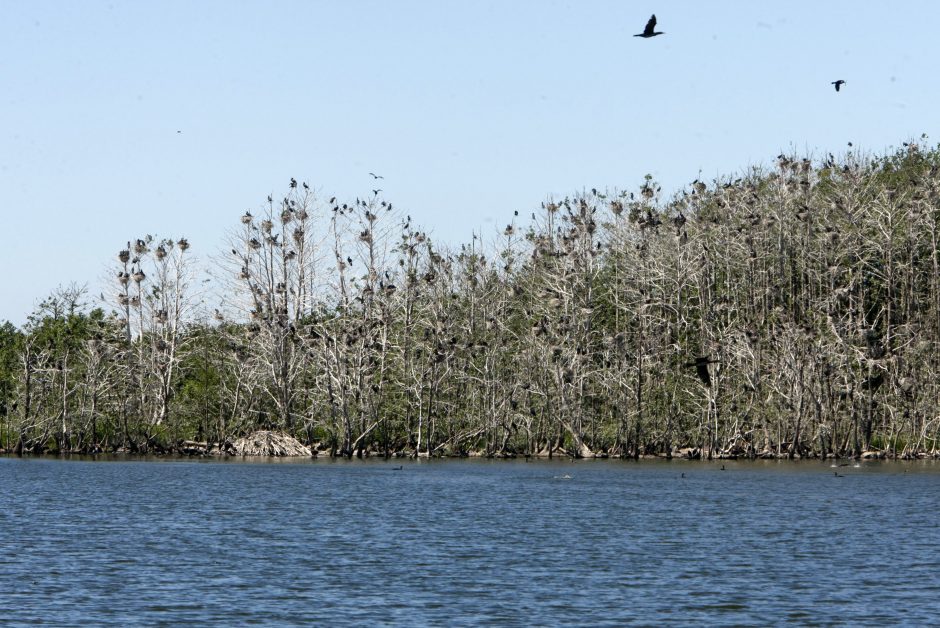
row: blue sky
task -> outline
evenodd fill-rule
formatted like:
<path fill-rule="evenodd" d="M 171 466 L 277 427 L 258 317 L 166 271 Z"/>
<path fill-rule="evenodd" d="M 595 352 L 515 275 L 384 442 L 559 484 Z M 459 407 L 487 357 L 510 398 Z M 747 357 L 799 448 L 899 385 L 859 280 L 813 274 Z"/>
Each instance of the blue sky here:
<path fill-rule="evenodd" d="M 505 224 L 517 209 L 523 216 L 548 196 L 592 188 L 638 186 L 649 172 L 671 191 L 701 176 L 709 179 L 770 161 L 779 151 L 841 152 L 848 142 L 878 153 L 924 132 L 940 140 L 937 67 L 940 2 L 706 2 L 542 1 L 130 2 L 0 1 L 0 228 L 6 235 L 0 248 L 0 317 L 21 325 L 36 303 L 60 284 L 87 283 L 94 294 L 121 244 L 143 233 L 189 238 L 196 254 L 205 260 L 224 246 L 224 234 L 246 209 L 258 207 L 269 193 L 284 194 L 290 177 L 308 181 L 325 195 L 348 199 L 372 194 L 370 171 L 382 174 L 384 195 L 439 240 L 455 244 Z M 648 40 L 634 38 L 654 11 L 665 35 Z M 848 82 L 838 95 L 829 83 L 838 78 Z"/>

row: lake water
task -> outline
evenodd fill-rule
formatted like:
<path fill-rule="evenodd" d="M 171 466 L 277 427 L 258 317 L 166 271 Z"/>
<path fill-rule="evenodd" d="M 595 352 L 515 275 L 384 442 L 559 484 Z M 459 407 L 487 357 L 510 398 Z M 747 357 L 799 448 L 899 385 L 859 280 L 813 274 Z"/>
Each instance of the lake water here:
<path fill-rule="evenodd" d="M 0 458 L 0 623 L 99 624 L 270 624 L 547 625 L 704 624 L 932 624 L 940 621 L 940 469 L 937 463 L 871 463 L 834 469 L 828 463 L 802 462 L 721 463 L 592 461 L 270 462 L 174 461 L 106 461 Z"/>

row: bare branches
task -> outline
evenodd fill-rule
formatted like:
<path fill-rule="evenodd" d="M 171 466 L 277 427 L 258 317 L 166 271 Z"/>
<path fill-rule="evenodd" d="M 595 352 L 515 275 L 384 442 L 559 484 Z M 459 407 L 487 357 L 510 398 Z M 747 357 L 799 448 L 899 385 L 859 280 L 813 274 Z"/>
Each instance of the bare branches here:
<path fill-rule="evenodd" d="M 80 298 L 69 311 L 60 299 L 39 312 L 16 350 L 16 426 L 25 447 L 57 438 L 66 447 L 100 445 L 108 432 L 111 444 L 151 447 L 173 435 L 228 438 L 259 428 L 284 430 L 333 455 L 617 455 L 768 456 L 859 455 L 868 450 L 908 456 L 937 450 L 939 425 L 933 405 L 940 392 L 940 154 L 911 147 L 876 160 L 854 153 L 819 161 L 783 154 L 772 171 L 754 170 L 732 179 L 697 181 L 668 199 L 650 176 L 632 191 L 594 190 L 546 201 L 524 221 L 516 215 L 490 237 L 475 236 L 454 249 L 436 243 L 374 190 L 353 201 L 319 201 L 308 186 L 292 183 L 285 194 L 239 216 L 221 262 L 223 300 L 214 319 L 196 322 L 186 240 L 134 239 L 118 253 L 114 271 L 113 318 L 99 312 L 89 331 L 50 332 L 64 321 L 84 320 Z M 705 358 L 707 379 L 682 366 Z M 85 334 L 77 344 L 63 341 L 69 333 Z"/>

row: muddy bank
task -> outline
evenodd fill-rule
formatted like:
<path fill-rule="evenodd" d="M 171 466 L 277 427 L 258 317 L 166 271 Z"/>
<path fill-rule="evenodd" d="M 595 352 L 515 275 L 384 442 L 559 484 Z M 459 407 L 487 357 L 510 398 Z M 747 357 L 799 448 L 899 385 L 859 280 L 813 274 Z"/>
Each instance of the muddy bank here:
<path fill-rule="evenodd" d="M 418 452 L 411 448 L 399 448 L 387 451 L 367 448 L 348 456 L 339 454 L 329 443 L 315 442 L 308 445 L 286 434 L 273 431 L 258 431 L 241 438 L 219 442 L 182 440 L 170 445 L 152 443 L 129 447 L 116 446 L 107 448 L 95 447 L 62 451 L 52 447 L 0 448 L 0 454 L 45 456 L 112 454 L 153 457 L 222 457 L 227 458 L 248 457 L 347 458 L 371 459 L 380 458 L 412 459 L 423 458 L 447 459 L 468 458 L 506 459 L 547 459 L 562 458 L 575 459 L 744 460 L 940 460 L 940 451 L 902 452 L 871 450 L 847 454 L 820 453 L 813 451 L 791 453 L 785 449 L 743 452 L 734 450 L 713 452 L 697 447 L 678 447 L 668 452 L 632 453 L 624 455 L 617 451 L 607 452 L 575 451 L 560 447 L 545 447 L 533 452 L 507 450 L 501 451 L 488 451 L 481 449 L 458 449 L 442 447 L 430 452 L 422 451 Z"/>

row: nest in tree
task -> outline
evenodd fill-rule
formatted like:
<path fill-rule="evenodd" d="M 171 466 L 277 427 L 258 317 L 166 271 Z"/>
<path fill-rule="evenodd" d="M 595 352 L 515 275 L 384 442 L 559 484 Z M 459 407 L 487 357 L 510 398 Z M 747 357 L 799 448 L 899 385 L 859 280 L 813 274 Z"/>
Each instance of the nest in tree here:
<path fill-rule="evenodd" d="M 237 455 L 248 456 L 272 456 L 276 457 L 287 456 L 302 456 L 311 457 L 311 450 L 294 438 L 285 434 L 269 431 L 258 431 L 235 441 L 234 446 Z"/>

